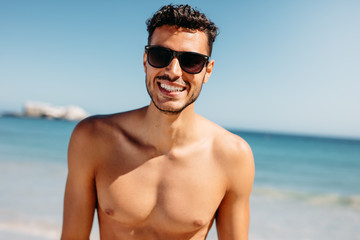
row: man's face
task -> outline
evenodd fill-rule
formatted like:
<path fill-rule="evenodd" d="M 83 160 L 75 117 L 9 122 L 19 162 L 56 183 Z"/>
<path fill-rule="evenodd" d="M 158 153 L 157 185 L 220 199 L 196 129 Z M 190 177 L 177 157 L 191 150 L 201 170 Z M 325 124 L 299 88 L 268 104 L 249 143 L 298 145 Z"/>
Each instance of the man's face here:
<path fill-rule="evenodd" d="M 188 106 L 194 103 L 201 91 L 202 84 L 206 82 L 210 76 L 215 62 L 212 60 L 206 65 L 199 74 L 191 74 L 186 72 L 181 69 L 178 58 L 174 58 L 169 65 L 163 68 L 153 68 L 147 61 L 147 54 L 144 53 L 143 63 L 146 75 L 146 82 L 147 90 L 151 98 L 153 104 L 161 111 L 166 113 L 175 114 L 179 113 Z M 207 37 L 205 33 L 200 31 L 195 31 L 166 25 L 156 28 L 152 36 L 150 44 L 167 48 L 180 52 L 185 51 L 201 53 L 201 54 L 208 55 Z"/>

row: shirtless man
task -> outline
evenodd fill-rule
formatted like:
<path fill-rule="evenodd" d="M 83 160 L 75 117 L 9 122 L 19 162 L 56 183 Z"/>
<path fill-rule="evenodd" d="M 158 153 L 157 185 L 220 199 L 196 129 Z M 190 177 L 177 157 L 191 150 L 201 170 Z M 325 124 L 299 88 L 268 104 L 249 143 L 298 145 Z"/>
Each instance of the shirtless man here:
<path fill-rule="evenodd" d="M 188 6 L 181 6 L 168 5 L 159 10 L 148 22 L 149 40 L 143 58 L 147 89 L 151 99 L 150 106 L 127 112 L 104 116 L 91 117 L 79 123 L 74 131 L 69 144 L 68 161 L 69 169 L 65 194 L 62 240 L 88 239 L 92 226 L 93 217 L 96 209 L 99 219 L 100 236 L 102 240 L 148 240 L 159 239 L 170 240 L 181 239 L 204 240 L 215 218 L 219 240 L 241 240 L 248 239 L 249 216 L 249 201 L 254 175 L 254 164 L 251 149 L 244 140 L 200 116 L 194 112 L 194 102 L 199 95 L 203 84 L 207 82 L 213 70 L 214 62 L 207 57 L 211 54 L 211 48 L 217 32 L 217 27 L 202 14 Z"/>

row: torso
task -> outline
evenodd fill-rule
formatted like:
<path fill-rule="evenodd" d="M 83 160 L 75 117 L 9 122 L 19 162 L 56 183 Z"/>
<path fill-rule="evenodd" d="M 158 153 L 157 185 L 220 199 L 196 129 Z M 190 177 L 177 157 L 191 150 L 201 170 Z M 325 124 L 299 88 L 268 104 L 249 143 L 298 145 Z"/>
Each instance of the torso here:
<path fill-rule="evenodd" d="M 226 190 L 226 177 L 213 145 L 216 141 L 215 137 L 206 137 L 191 145 L 164 154 L 158 153 L 154 147 L 143 143 L 131 133 L 125 131 L 122 125 L 105 124 L 107 129 L 99 142 L 103 150 L 95 168 L 95 179 L 97 195 L 100 232 L 101 240 L 114 239 L 144 239 L 148 240 L 155 239 L 183 239 L 204 240 L 214 219 L 217 209 L 223 198 Z"/>

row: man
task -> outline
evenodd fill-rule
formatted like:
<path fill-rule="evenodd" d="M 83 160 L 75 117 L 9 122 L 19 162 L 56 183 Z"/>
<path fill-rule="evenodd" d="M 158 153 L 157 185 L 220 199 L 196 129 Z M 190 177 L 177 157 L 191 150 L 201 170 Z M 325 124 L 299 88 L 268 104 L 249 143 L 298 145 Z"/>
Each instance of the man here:
<path fill-rule="evenodd" d="M 203 84 L 207 82 L 213 70 L 214 62 L 209 57 L 217 31 L 216 26 L 201 13 L 186 5 L 168 5 L 159 10 L 147 23 L 149 36 L 143 59 L 147 89 L 152 101 L 149 106 L 128 112 L 104 116 L 91 117 L 79 123 L 74 131 L 69 144 L 68 161 L 69 170 L 65 193 L 64 216 L 62 239 L 89 239 L 95 209 L 99 218 L 100 236 L 102 240 L 157 239 L 185 239 L 204 240 L 215 218 L 219 239 L 224 240 L 247 239 L 249 223 L 249 199 L 254 176 L 254 164 L 250 148 L 244 140 L 198 115 L 194 111 L 194 102 L 199 95 Z"/>

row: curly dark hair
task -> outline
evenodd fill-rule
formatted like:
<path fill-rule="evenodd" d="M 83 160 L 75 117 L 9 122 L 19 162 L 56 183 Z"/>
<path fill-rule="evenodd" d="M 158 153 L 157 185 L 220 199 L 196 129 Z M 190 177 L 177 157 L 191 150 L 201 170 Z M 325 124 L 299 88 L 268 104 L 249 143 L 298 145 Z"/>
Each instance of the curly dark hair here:
<path fill-rule="evenodd" d="M 156 28 L 165 25 L 167 25 L 202 31 L 207 35 L 208 41 L 209 52 L 211 56 L 213 42 L 218 34 L 218 29 L 216 25 L 206 17 L 205 13 L 202 13 L 188 5 L 174 5 L 170 4 L 164 6 L 160 9 L 150 18 L 146 22 L 148 34 L 148 44 L 150 44 L 151 38 Z"/>

